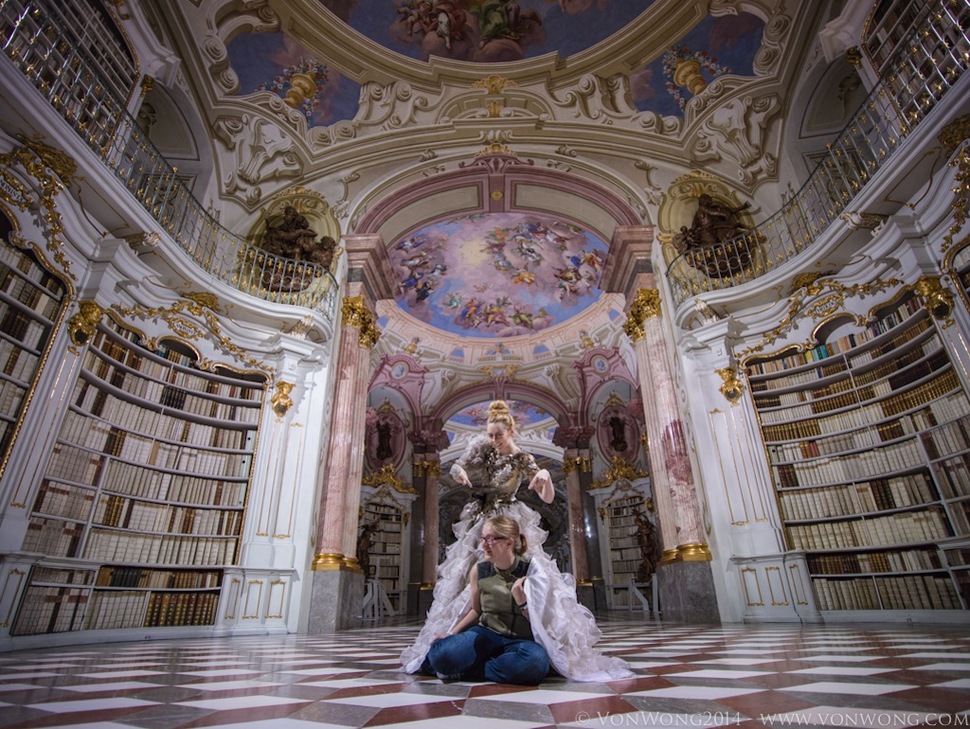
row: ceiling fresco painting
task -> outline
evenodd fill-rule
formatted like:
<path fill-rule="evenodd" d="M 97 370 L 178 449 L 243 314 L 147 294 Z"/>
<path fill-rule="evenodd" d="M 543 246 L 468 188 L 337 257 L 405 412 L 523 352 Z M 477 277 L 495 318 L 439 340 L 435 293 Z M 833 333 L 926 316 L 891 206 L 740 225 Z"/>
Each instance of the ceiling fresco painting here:
<path fill-rule="evenodd" d="M 716 78 L 726 74 L 741 76 L 754 76 L 754 61 L 762 42 L 764 31 L 764 21 L 748 12 L 740 14 L 706 18 L 650 65 L 632 75 L 630 80 L 633 103 L 639 111 L 651 111 L 662 116 L 682 115 L 687 102 Z"/>
<path fill-rule="evenodd" d="M 399 305 L 414 317 L 447 332 L 476 337 L 507 337 L 533 333 L 577 315 L 600 297 L 599 281 L 608 248 L 602 239 L 565 221 L 533 214 L 503 213 L 459 217 L 430 224 L 390 244 L 388 254 L 397 279 Z"/>
<path fill-rule="evenodd" d="M 528 0 L 518 3 L 501 0 L 437 0 L 433 5 L 426 0 L 357 0 L 351 3 L 323 0 L 326 6 L 370 39 L 401 53 L 425 59 L 431 54 L 457 59 L 490 63 L 515 60 L 554 51 L 564 58 L 605 39 L 647 10 L 652 2 L 627 0 L 570 1 Z M 632 102 L 639 111 L 650 111 L 663 116 L 682 116 L 686 102 L 717 77 L 726 74 L 751 76 L 764 31 L 764 21 L 750 13 L 706 18 L 652 63 L 630 76 Z M 274 93 L 306 117 L 310 126 L 326 126 L 356 117 L 361 86 L 324 64 L 312 50 L 303 47 L 283 32 L 240 34 L 227 44 L 230 62 L 239 80 L 239 94 L 247 95 L 262 91 Z M 464 20 L 450 22 L 449 31 L 442 37 L 440 24 L 449 13 Z M 480 27 L 492 35 L 483 43 Z"/>
<path fill-rule="evenodd" d="M 566 57 L 584 50 L 607 38 L 632 21 L 652 5 L 653 0 L 320 0 L 324 6 L 365 36 L 403 55 L 426 60 L 432 55 L 466 61 L 492 63 L 518 60 L 554 52 Z"/>
<path fill-rule="evenodd" d="M 326 126 L 338 121 L 351 119 L 356 115 L 359 102 L 360 86 L 316 59 L 312 52 L 300 46 L 284 33 L 250 33 L 237 36 L 227 46 L 230 63 L 239 80 L 239 93 L 245 95 L 266 90 L 281 97 L 288 105 L 302 113 L 310 126 Z"/>

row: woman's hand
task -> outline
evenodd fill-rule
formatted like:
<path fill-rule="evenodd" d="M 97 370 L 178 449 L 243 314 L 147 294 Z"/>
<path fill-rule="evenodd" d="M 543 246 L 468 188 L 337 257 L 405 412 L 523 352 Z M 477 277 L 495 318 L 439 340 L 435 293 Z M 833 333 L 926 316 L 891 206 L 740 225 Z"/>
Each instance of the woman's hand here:
<path fill-rule="evenodd" d="M 526 577 L 524 576 L 517 579 L 513 584 L 511 588 L 511 593 L 515 603 L 519 606 L 526 605 L 527 599 L 524 588 Z"/>
<path fill-rule="evenodd" d="M 460 485 L 462 485 L 472 489 L 472 484 L 465 470 L 459 466 L 455 466 L 452 474 L 456 482 Z"/>
<path fill-rule="evenodd" d="M 544 503 L 552 503 L 555 496 L 555 492 L 550 473 L 547 469 L 540 469 L 533 478 L 528 488 L 534 489 Z"/>

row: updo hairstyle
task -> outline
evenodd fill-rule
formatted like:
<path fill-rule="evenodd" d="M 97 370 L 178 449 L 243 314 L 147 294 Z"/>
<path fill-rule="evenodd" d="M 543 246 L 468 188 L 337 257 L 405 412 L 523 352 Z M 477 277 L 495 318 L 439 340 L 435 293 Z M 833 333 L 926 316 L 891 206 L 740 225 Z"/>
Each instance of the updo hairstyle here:
<path fill-rule="evenodd" d="M 510 432 L 515 432 L 515 422 L 508 404 L 505 401 L 497 400 L 490 403 L 488 410 L 488 414 L 487 423 L 496 423 L 504 425 Z"/>
<path fill-rule="evenodd" d="M 508 516 L 504 515 L 497 515 L 489 517 L 485 520 L 484 525 L 490 525 L 498 536 L 509 538 L 513 543 L 515 554 L 520 555 L 524 554 L 527 549 L 527 544 L 525 536 L 521 534 L 519 525 L 515 520 Z"/>

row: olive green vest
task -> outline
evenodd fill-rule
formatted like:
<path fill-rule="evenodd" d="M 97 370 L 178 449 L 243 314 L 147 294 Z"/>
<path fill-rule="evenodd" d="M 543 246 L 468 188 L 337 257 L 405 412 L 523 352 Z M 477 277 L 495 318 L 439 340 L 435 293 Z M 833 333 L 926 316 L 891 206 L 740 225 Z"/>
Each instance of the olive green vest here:
<path fill-rule="evenodd" d="M 511 592 L 512 585 L 519 578 L 527 574 L 529 562 L 517 556 L 514 563 L 506 570 L 499 570 L 490 562 L 482 562 L 478 564 L 478 584 L 482 610 L 479 620 L 479 624 L 503 636 L 530 639 L 534 639 L 528 619 L 517 606 Z"/>

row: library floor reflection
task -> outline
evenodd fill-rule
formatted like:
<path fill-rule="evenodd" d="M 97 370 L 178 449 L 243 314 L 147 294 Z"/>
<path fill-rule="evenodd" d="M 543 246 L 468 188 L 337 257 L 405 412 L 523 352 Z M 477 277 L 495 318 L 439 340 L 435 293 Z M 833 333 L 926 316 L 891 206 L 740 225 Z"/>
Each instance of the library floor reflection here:
<path fill-rule="evenodd" d="M 600 647 L 627 660 L 638 676 L 609 683 L 576 683 L 552 676 L 537 687 L 455 682 L 400 673 L 397 655 L 415 637 L 418 625 L 375 627 L 328 636 L 303 635 L 167 640 L 62 647 L 0 653 L 0 728 L 59 727 L 174 729 L 193 727 L 246 727 L 250 729 L 320 729 L 326 727 L 537 729 L 543 727 L 611 727 L 816 726 L 857 727 L 970 726 L 970 636 L 965 626 L 849 625 L 727 625 L 704 627 L 655 622 L 614 614 L 599 619 L 604 635 Z"/>

